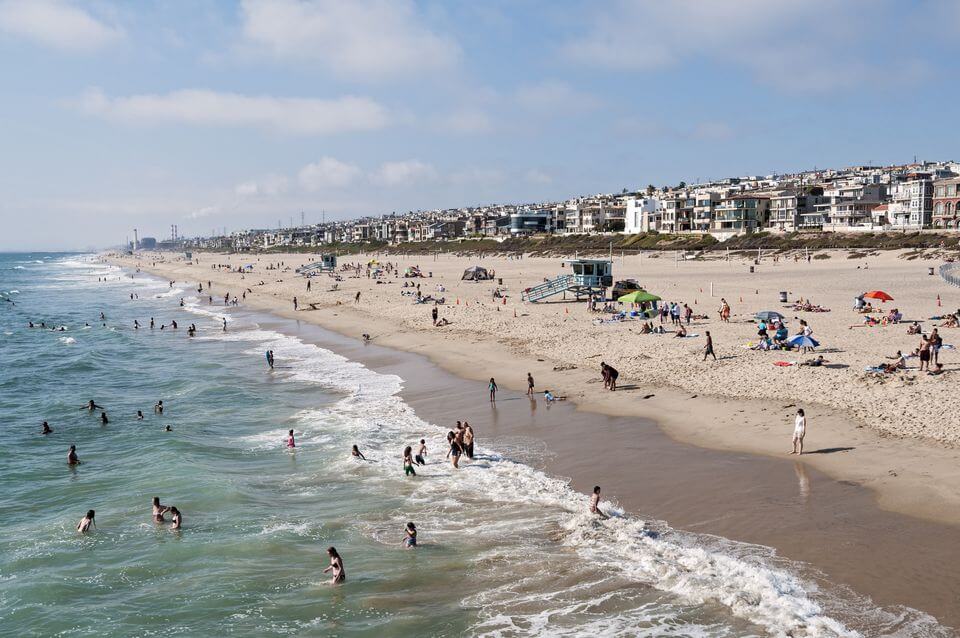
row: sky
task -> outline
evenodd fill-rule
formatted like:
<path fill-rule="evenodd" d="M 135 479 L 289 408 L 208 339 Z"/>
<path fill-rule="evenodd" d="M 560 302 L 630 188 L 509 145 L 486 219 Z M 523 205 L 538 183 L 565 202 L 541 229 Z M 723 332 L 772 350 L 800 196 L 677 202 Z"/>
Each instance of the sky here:
<path fill-rule="evenodd" d="M 953 72 L 960 48 L 960 3 L 947 0 L 676 0 L 594 1 L 236 0 L 0 0 L 0 250 L 71 250 L 118 245 L 134 235 L 167 238 L 174 223 L 183 237 L 294 224 L 406 211 L 511 202 L 528 203 L 679 182 L 857 164 L 959 159 L 960 126 L 951 117 L 960 94 Z"/>

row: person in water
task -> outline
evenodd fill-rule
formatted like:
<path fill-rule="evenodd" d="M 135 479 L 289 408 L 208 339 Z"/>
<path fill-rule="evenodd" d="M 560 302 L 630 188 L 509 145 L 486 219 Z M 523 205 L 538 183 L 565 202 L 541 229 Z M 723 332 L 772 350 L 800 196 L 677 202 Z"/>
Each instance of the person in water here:
<path fill-rule="evenodd" d="M 172 509 L 167 506 L 163 506 L 160 502 L 159 497 L 154 496 L 152 500 L 152 517 L 155 523 L 161 523 L 165 522 L 164 515 Z"/>
<path fill-rule="evenodd" d="M 413 465 L 412 447 L 408 446 L 404 449 L 403 456 L 403 464 L 406 477 L 407 476 L 416 476 L 416 472 Z"/>
<path fill-rule="evenodd" d="M 593 492 L 591 499 L 590 506 L 590 512 L 604 519 L 609 517 L 599 509 L 599 505 L 601 490 L 600 486 L 595 486 Z"/>
<path fill-rule="evenodd" d="M 331 585 L 343 583 L 346 579 L 346 574 L 342 559 L 335 547 L 330 546 L 327 551 L 327 552 L 330 557 L 330 566 L 323 570 L 323 573 L 328 573 L 332 572 Z"/>
<path fill-rule="evenodd" d="M 100 417 L 101 421 L 103 425 L 105 425 L 109 423 L 109 421 L 105 411 L 102 411 Z"/>
<path fill-rule="evenodd" d="M 475 436 L 472 428 L 468 422 L 464 421 L 462 432 L 462 447 L 466 456 L 472 461 L 474 457 L 474 440 Z"/>
<path fill-rule="evenodd" d="M 154 410 L 156 414 L 163 414 L 163 409 L 164 409 L 162 400 L 158 400 L 154 407 Z"/>
<path fill-rule="evenodd" d="M 411 522 L 408 522 L 405 527 L 405 536 L 403 540 L 403 546 L 407 549 L 411 549 L 417 547 L 417 532 L 415 523 Z"/>
<path fill-rule="evenodd" d="M 165 427 L 165 431 L 167 432 L 171 432 L 172 431 L 172 427 L 170 425 L 166 425 Z"/>
<path fill-rule="evenodd" d="M 426 445 L 424 439 L 420 439 L 419 445 L 418 452 L 415 457 L 415 462 L 419 465 L 426 465 L 425 458 L 427 454 L 427 450 Z"/>
<path fill-rule="evenodd" d="M 287 443 L 287 448 L 294 448 L 296 447 L 295 443 L 294 430 L 290 429 L 288 432 Z"/>
<path fill-rule="evenodd" d="M 96 404 L 93 399 L 90 399 L 87 404 L 80 408 L 81 410 L 85 409 L 92 413 L 96 409 L 103 409 L 103 407 Z"/>
<path fill-rule="evenodd" d="M 360 452 L 358 447 L 355 443 L 352 447 L 351 454 L 354 457 L 358 458 L 362 460 L 366 460 L 365 456 Z"/>
<path fill-rule="evenodd" d="M 182 516 L 179 510 L 175 506 L 171 506 L 169 509 L 172 517 L 171 520 L 172 524 L 171 529 L 176 530 L 181 529 L 182 525 Z"/>
<path fill-rule="evenodd" d="M 68 465 L 73 466 L 81 464 L 81 463 L 76 452 L 76 445 L 71 445 L 69 449 L 67 459 Z"/>
<path fill-rule="evenodd" d="M 45 434 L 43 435 L 49 434 L 53 432 L 52 428 L 51 428 L 46 420 L 42 424 L 42 430 L 41 434 Z"/>
<path fill-rule="evenodd" d="M 80 533 L 85 533 L 90 530 L 91 524 L 95 529 L 95 510 L 90 509 L 77 525 L 77 531 Z"/>
<path fill-rule="evenodd" d="M 447 454 L 447 458 L 450 458 L 452 463 L 453 467 L 458 469 L 459 465 L 459 459 L 462 451 L 460 446 L 453 431 L 448 432 L 447 438 L 450 448 Z"/>
<path fill-rule="evenodd" d="M 138 410 L 137 413 L 137 420 L 144 420 L 145 417 L 144 416 L 141 410 Z"/>

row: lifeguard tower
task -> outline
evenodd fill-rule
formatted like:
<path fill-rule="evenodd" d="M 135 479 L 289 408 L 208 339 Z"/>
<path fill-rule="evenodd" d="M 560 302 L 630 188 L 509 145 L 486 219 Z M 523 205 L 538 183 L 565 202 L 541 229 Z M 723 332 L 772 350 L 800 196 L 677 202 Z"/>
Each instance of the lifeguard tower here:
<path fill-rule="evenodd" d="M 606 289 L 612 286 L 613 282 L 612 272 L 613 260 L 575 259 L 564 262 L 570 265 L 573 274 L 564 274 L 533 287 L 525 289 L 521 294 L 524 301 L 536 302 L 554 295 L 569 292 L 573 294 L 578 301 L 583 297 L 588 297 L 599 294 L 604 294 Z"/>
<path fill-rule="evenodd" d="M 323 254 L 320 261 L 307 264 L 297 269 L 296 272 L 305 276 L 310 276 L 326 272 L 332 273 L 336 270 L 337 258 L 335 254 Z"/>

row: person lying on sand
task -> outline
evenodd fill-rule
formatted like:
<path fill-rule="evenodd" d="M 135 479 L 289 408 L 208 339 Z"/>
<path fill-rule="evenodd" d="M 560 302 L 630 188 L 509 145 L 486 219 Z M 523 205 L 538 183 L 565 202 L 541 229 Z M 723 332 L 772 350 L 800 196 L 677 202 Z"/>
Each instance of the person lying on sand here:
<path fill-rule="evenodd" d="M 555 395 L 549 390 L 544 390 L 544 397 L 547 402 L 562 401 L 568 398 L 565 396 L 559 396 Z"/>
<path fill-rule="evenodd" d="M 937 376 L 943 374 L 945 371 L 942 363 L 938 363 L 934 365 L 934 369 L 927 372 L 928 376 Z"/>
<path fill-rule="evenodd" d="M 800 366 L 821 367 L 824 363 L 828 363 L 822 355 L 818 355 L 815 359 L 809 359 L 798 364 Z"/>

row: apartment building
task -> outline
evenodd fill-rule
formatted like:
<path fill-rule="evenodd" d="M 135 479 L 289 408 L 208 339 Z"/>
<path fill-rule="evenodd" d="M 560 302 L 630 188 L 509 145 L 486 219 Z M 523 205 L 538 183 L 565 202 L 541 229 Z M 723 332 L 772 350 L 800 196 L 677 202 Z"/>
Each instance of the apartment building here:
<path fill-rule="evenodd" d="M 873 226 L 872 210 L 884 202 L 886 195 L 886 186 L 882 184 L 851 183 L 836 185 L 825 189 L 823 201 L 815 206 L 816 211 L 822 218 L 822 228 L 826 230 L 841 230 L 845 228 L 868 228 Z"/>
<path fill-rule="evenodd" d="M 889 225 L 901 228 L 920 228 L 930 225 L 933 211 L 933 181 L 929 173 L 911 173 L 903 176 L 902 180 L 891 183 L 888 188 L 887 217 Z"/>
<path fill-rule="evenodd" d="M 960 177 L 948 178 L 934 181 L 934 192 L 932 200 L 932 210 L 931 223 L 934 228 L 949 229 L 960 228 Z"/>
<path fill-rule="evenodd" d="M 661 230 L 664 232 L 678 234 L 691 232 L 693 225 L 694 210 L 696 202 L 693 192 L 686 190 L 671 191 L 664 194 L 662 202 L 662 209 Z"/>
<path fill-rule="evenodd" d="M 769 219 L 770 203 L 771 199 L 769 195 L 743 193 L 724 198 L 717 206 L 715 211 L 712 229 L 712 234 L 722 240 L 735 235 L 751 234 L 765 227 Z"/>
<path fill-rule="evenodd" d="M 661 218 L 661 202 L 655 197 L 628 197 L 626 203 L 624 226 L 624 232 L 628 234 L 644 233 L 659 230 Z"/>
<path fill-rule="evenodd" d="M 819 186 L 798 188 L 794 187 L 770 191 L 770 213 L 767 225 L 768 229 L 784 232 L 791 232 L 805 228 L 815 228 L 823 225 L 816 211 L 816 206 L 823 202 L 823 189 Z"/>

